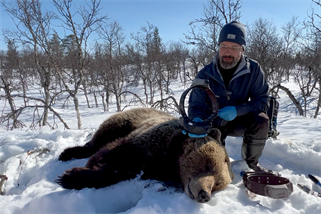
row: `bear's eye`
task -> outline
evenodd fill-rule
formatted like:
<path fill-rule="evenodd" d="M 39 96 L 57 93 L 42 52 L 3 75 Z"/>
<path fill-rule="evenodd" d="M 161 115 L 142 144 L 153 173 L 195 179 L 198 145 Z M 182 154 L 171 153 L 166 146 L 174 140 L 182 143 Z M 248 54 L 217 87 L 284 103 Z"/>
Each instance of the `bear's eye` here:
<path fill-rule="evenodd" d="M 192 153 L 193 149 L 189 149 L 186 151 L 186 155 L 190 155 L 188 154 Z"/>
<path fill-rule="evenodd" d="M 209 159 L 206 164 L 206 172 L 210 172 L 214 171 L 214 165 L 213 164 Z"/>

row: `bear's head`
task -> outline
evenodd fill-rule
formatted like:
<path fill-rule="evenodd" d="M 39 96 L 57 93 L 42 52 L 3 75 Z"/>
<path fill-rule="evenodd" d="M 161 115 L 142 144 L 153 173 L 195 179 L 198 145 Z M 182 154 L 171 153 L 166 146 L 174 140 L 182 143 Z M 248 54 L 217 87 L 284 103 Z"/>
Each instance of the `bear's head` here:
<path fill-rule="evenodd" d="M 220 131 L 217 129 L 212 129 L 205 138 L 186 138 L 187 143 L 184 144 L 183 153 L 179 158 L 180 174 L 181 179 L 185 193 L 191 198 L 201 203 L 204 203 L 209 201 L 213 192 L 221 190 L 228 186 L 234 178 L 234 175 L 231 169 L 231 164 L 225 147 L 220 144 Z"/>

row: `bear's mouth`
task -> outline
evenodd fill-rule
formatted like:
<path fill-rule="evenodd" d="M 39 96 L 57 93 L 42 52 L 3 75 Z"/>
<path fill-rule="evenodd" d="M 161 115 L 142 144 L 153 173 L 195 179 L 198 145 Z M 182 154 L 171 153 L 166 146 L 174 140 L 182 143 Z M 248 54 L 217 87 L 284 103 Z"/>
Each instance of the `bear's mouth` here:
<path fill-rule="evenodd" d="M 192 194 L 190 187 L 190 183 L 189 181 L 187 188 L 188 188 L 189 196 L 190 198 L 194 200 L 196 198 L 193 196 L 193 192 Z"/>

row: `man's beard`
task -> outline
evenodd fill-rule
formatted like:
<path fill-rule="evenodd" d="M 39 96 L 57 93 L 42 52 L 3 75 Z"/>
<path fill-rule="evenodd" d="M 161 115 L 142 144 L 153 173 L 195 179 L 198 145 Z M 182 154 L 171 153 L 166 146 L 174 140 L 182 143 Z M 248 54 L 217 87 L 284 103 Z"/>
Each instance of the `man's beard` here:
<path fill-rule="evenodd" d="M 238 62 L 238 60 L 234 57 L 230 55 L 225 55 L 221 57 L 220 60 L 220 66 L 224 69 L 230 69 L 236 66 Z M 228 58 L 232 59 L 232 61 L 227 61 L 223 60 L 225 59 Z"/>

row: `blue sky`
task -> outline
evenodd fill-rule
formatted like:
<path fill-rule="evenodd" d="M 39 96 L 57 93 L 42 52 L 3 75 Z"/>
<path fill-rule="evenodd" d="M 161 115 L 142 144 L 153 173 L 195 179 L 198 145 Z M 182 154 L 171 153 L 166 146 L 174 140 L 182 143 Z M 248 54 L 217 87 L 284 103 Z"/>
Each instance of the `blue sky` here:
<path fill-rule="evenodd" d="M 184 38 L 184 33 L 188 34 L 190 27 L 188 26 L 189 22 L 202 17 L 203 7 L 207 4 L 208 0 L 122 0 L 102 0 L 103 13 L 107 14 L 110 19 L 118 21 L 125 31 L 129 38 L 130 33 L 137 33 L 142 27 L 147 26 L 147 22 L 159 28 L 159 32 L 163 42 L 167 42 L 171 40 L 176 41 Z M 317 8 L 311 0 L 243 0 L 241 11 L 241 22 L 248 24 L 252 24 L 256 19 L 260 18 L 267 19 L 274 22 L 278 28 L 291 20 L 292 16 L 298 16 L 301 22 L 307 17 L 307 13 L 311 6 L 318 9 L 319 14 L 321 14 L 320 7 Z M 0 49 L 6 49 L 3 39 L 2 30 L 10 28 L 14 25 L 7 13 L 3 12 L 3 8 L 1 8 L 0 25 L 1 30 L 0 35 Z M 49 0 L 43 0 L 45 7 L 51 4 Z M 81 0 L 73 0 L 76 2 L 81 2 Z"/>

